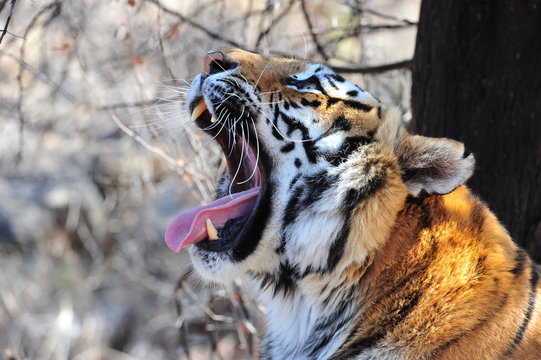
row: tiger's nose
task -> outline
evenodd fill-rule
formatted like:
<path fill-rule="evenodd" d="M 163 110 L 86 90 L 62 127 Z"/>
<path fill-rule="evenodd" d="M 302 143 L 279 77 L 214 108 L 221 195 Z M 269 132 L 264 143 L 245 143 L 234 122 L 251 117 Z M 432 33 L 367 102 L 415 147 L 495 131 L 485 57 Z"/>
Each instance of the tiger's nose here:
<path fill-rule="evenodd" d="M 214 52 L 210 52 L 205 55 L 203 63 L 203 69 L 202 73 L 205 75 L 210 75 L 221 72 L 233 69 L 239 64 L 232 61 L 227 60 L 224 54 L 220 51 L 216 51 Z"/>

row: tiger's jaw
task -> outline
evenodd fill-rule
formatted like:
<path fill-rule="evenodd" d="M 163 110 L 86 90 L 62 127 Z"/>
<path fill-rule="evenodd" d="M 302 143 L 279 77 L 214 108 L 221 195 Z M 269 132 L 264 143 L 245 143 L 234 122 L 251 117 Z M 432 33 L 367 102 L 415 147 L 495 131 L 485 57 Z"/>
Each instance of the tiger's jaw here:
<path fill-rule="evenodd" d="M 237 92 L 250 92 L 249 84 L 231 80 L 231 71 L 213 72 L 206 63 L 207 69 L 195 78 L 191 86 L 187 104 L 194 123 L 217 142 L 224 154 L 228 169 L 224 181 L 219 186 L 216 200 L 208 204 L 177 215 L 166 229 L 165 239 L 168 246 L 175 253 L 192 244 L 189 250 L 194 266 L 199 274 L 205 279 L 226 282 L 239 276 L 242 272 L 239 265 L 256 250 L 271 212 L 270 201 L 272 184 L 267 179 L 267 174 L 272 171 L 272 163 L 267 155 L 264 145 L 259 141 L 255 123 L 256 117 L 243 94 L 231 95 Z M 226 66 L 221 60 L 213 58 L 214 66 Z"/>

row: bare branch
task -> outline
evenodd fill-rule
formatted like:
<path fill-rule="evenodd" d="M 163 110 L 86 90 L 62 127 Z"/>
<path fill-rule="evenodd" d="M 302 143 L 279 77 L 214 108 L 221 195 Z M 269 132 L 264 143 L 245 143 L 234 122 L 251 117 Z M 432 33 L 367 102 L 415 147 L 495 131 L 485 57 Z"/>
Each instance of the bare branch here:
<path fill-rule="evenodd" d="M 373 15 L 384 19 L 396 21 L 404 24 L 411 25 L 417 25 L 417 22 L 412 21 L 404 18 L 399 18 L 391 15 L 385 14 L 375 10 L 363 8 L 356 5 L 354 5 L 350 4 L 349 7 L 354 11 L 360 14 L 365 13 Z"/>
<path fill-rule="evenodd" d="M 102 111 L 106 111 L 119 109 L 124 108 L 139 108 L 146 107 L 154 105 L 160 101 L 160 99 L 152 99 L 148 101 L 130 102 L 126 102 L 116 103 L 98 106 L 97 105 L 96 110 Z"/>
<path fill-rule="evenodd" d="M 265 30 L 261 31 L 256 42 L 255 46 L 256 50 L 259 46 L 261 42 L 270 32 L 290 11 L 296 0 L 290 0 L 289 2 L 282 12 L 276 16 L 272 19 L 271 23 Z"/>
<path fill-rule="evenodd" d="M 19 120 L 19 143 L 15 163 L 19 164 L 22 159 L 24 143 L 24 129 L 26 120 L 25 119 L 23 111 L 24 91 L 22 78 L 24 69 L 28 69 L 25 60 L 25 56 L 26 40 L 24 40 L 21 46 L 19 60 L 20 61 L 19 68 L 17 75 L 17 81 L 19 92 L 17 102 L 17 109 Z M 24 32 L 23 38 L 27 39 L 29 34 L 41 16 L 51 10 L 56 13 L 61 5 L 61 3 L 57 1 L 53 1 L 41 9 L 31 20 Z"/>
<path fill-rule="evenodd" d="M 37 69 L 30 65 L 25 61 L 21 59 L 10 53 L 0 50 L 0 54 L 10 57 L 18 62 L 23 68 L 31 73 L 36 79 L 49 86 L 55 91 L 57 91 L 66 97 L 69 101 L 75 101 L 75 96 L 65 89 L 59 84 L 55 82 L 49 77 L 38 69 Z"/>
<path fill-rule="evenodd" d="M 409 24 L 411 23 L 403 23 L 401 24 L 381 24 L 367 25 L 363 25 L 361 29 L 364 32 L 370 32 L 384 30 L 391 30 L 402 29 L 415 26 L 417 25 L 415 23 Z"/>
<path fill-rule="evenodd" d="M 372 74 L 384 72 L 392 70 L 403 69 L 410 69 L 412 64 L 413 59 L 405 60 L 393 63 L 386 64 L 374 66 L 350 67 L 336 66 L 332 66 L 333 70 L 340 73 L 355 73 Z"/>
<path fill-rule="evenodd" d="M 234 41 L 223 36 L 208 29 L 202 25 L 195 22 L 189 18 L 180 13 L 169 8 L 164 6 L 159 0 L 145 0 L 148 2 L 153 4 L 159 8 L 164 12 L 171 15 L 176 17 L 180 20 L 197 29 L 203 32 L 213 39 L 218 40 L 238 48 L 244 48 L 242 45 Z"/>
<path fill-rule="evenodd" d="M 364 12 L 383 18 L 400 22 L 410 25 L 417 25 L 417 22 L 414 22 L 404 18 L 400 18 L 382 13 L 374 10 L 368 9 L 364 9 Z"/>
<path fill-rule="evenodd" d="M 183 283 L 190 273 L 187 273 L 179 278 L 177 281 L 177 285 L 174 294 L 175 306 L 177 314 L 177 320 L 175 324 L 179 331 L 179 343 L 181 344 L 184 354 L 188 360 L 191 359 L 186 326 L 184 323 L 184 319 L 183 306 L 181 298 L 183 290 Z"/>
<path fill-rule="evenodd" d="M 17 0 L 11 0 L 11 4 L 7 19 L 3 30 L 1 34 L 0 35 L 0 44 L 1 44 L 4 37 L 8 31 L 8 27 L 11 20 L 11 18 L 13 14 L 15 6 Z M 2 5 L 2 9 L 5 5 L 5 1 Z"/>
<path fill-rule="evenodd" d="M 313 28 L 313 25 L 309 15 L 306 7 L 305 0 L 301 0 L 301 6 L 303 14 L 309 30 L 310 34 L 318 52 L 322 57 L 325 62 L 328 60 L 328 56 L 325 51 L 324 47 L 320 44 L 319 40 Z"/>
<path fill-rule="evenodd" d="M 156 148 L 147 142 L 140 136 L 124 125 L 120 120 L 115 114 L 110 113 L 110 116 L 113 121 L 119 128 L 121 130 L 136 141 L 145 147 L 147 150 L 165 160 L 168 164 L 174 168 L 178 166 L 178 163 L 172 158 L 160 149 Z"/>

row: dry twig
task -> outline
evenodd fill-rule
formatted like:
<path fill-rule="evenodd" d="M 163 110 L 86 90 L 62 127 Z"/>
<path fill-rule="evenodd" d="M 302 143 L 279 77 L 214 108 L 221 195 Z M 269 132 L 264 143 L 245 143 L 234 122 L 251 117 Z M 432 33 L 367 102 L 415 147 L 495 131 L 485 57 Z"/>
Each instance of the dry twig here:
<path fill-rule="evenodd" d="M 0 44 L 1 44 L 4 37 L 8 32 L 8 27 L 12 17 L 15 7 L 16 1 L 18 0 L 11 0 L 10 10 L 9 11 L 6 22 L 1 34 L 0 35 Z M 0 12 L 3 8 L 7 0 L 4 2 L 3 2 L 0 8 Z"/>
<path fill-rule="evenodd" d="M 305 0 L 301 0 L 301 8 L 307 25 L 308 29 L 313 41 L 316 46 L 317 51 L 325 62 L 328 61 L 328 56 L 325 49 L 321 43 L 320 42 L 316 34 L 310 17 L 307 10 Z"/>
<path fill-rule="evenodd" d="M 350 73 L 373 74 L 380 73 L 393 70 L 402 69 L 410 69 L 412 65 L 412 58 L 407 60 L 401 61 L 393 63 L 386 64 L 373 66 L 349 67 L 337 66 L 332 66 L 333 70 L 340 73 Z"/>

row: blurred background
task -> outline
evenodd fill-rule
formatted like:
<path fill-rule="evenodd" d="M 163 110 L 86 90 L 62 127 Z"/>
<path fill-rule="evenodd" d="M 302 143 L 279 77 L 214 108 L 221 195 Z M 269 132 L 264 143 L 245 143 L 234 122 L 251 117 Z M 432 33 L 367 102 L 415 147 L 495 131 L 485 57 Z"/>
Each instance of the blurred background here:
<path fill-rule="evenodd" d="M 485 199 L 494 205 L 519 242 L 541 258 L 541 132 L 536 88 L 540 89 L 539 62 L 539 9 L 533 0 L 503 1 L 493 6 L 482 1 L 422 2 L 426 21 L 418 24 L 421 0 L 89 0 L 67 1 L 0 0 L 0 30 L 9 19 L 8 31 L 0 33 L 0 313 L 0 358 L 11 359 L 246 359 L 257 358 L 257 336 L 264 328 L 264 311 L 248 289 L 226 292 L 217 285 L 203 284 L 191 271 L 187 254 L 173 254 L 166 247 L 162 237 L 168 222 L 179 212 L 212 198 L 216 179 L 225 165 L 215 144 L 191 125 L 183 103 L 191 79 L 201 70 L 203 54 L 219 46 L 231 45 L 268 55 L 295 56 L 327 63 L 386 103 L 400 106 L 404 121 L 423 133 L 467 140 L 481 165 L 473 182 Z M 516 105 L 522 90 L 531 92 L 530 107 Z M 506 82 L 530 81 L 527 85 L 501 86 L 498 80 Z M 528 145 L 528 157 L 519 154 L 517 142 Z M 512 219 L 524 219 L 529 223 L 518 231 Z M 513 198 L 499 202 L 491 198 L 490 192 Z M 516 50 L 519 37 L 529 51 Z M 499 34 L 510 42 L 489 42 Z M 490 105 L 491 113 L 477 107 L 481 102 Z M 501 97 L 478 102 L 488 94 L 497 94 Z M 415 52 L 417 28 L 423 29 Z M 414 111 L 410 110 L 413 77 Z M 487 177 L 499 185 L 485 186 Z M 509 142 L 516 152 L 504 151 Z M 531 122 L 520 122 L 522 114 Z"/>
<path fill-rule="evenodd" d="M 401 105 L 406 121 L 409 117 L 411 74 L 400 62 L 412 59 L 420 1 L 226 0 L 138 0 L 20 1 L 15 4 L 8 30 L 0 46 L 0 351 L 5 359 L 255 359 L 257 352 L 257 336 L 264 327 L 264 311 L 248 291 L 228 293 L 216 286 L 204 285 L 190 270 L 188 255 L 169 252 L 162 237 L 169 220 L 182 210 L 210 200 L 223 163 L 217 145 L 190 125 L 183 101 L 190 81 L 201 70 L 204 53 L 219 46 L 232 45 L 270 55 L 292 55 L 353 69 L 349 77 L 386 102 Z M 10 13 L 12 0 L 0 0 L 0 30 Z M 396 70 L 372 72 L 371 67 L 395 63 Z"/>

